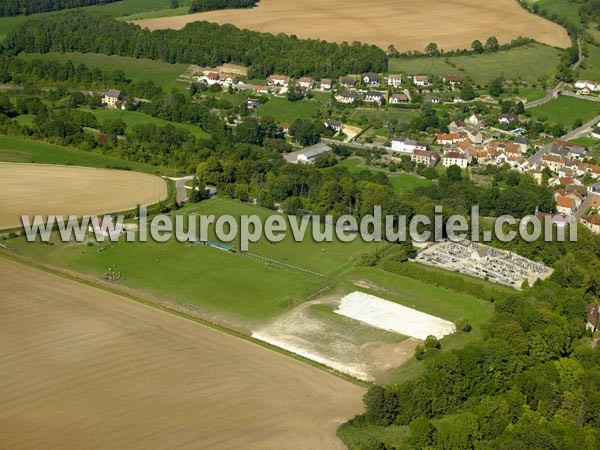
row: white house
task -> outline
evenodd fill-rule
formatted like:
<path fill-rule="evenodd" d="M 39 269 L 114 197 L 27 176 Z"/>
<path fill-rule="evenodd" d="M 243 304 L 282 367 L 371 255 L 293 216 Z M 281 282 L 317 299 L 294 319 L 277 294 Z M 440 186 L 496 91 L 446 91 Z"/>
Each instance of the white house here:
<path fill-rule="evenodd" d="M 286 87 L 290 85 L 291 79 L 290 77 L 282 75 L 276 75 L 276 74 L 268 77 L 268 86 L 272 86 L 276 85 Z"/>
<path fill-rule="evenodd" d="M 373 91 L 369 91 L 365 94 L 364 99 L 365 102 L 374 103 L 378 103 L 380 104 L 385 103 L 385 98 L 386 94 L 383 92 Z"/>
<path fill-rule="evenodd" d="M 415 141 L 408 138 L 400 137 L 396 137 L 392 139 L 391 146 L 391 150 L 396 153 L 408 155 L 412 155 L 415 150 L 427 150 L 427 144 Z"/>
<path fill-rule="evenodd" d="M 335 132 L 340 132 L 343 130 L 344 126 L 343 122 L 335 120 L 329 119 L 324 121 L 324 125 L 326 129 L 331 129 L 337 131 Z"/>
<path fill-rule="evenodd" d="M 414 84 L 417 86 L 423 87 L 425 86 L 429 86 L 429 77 L 427 76 L 414 76 L 413 79 Z"/>
<path fill-rule="evenodd" d="M 365 85 L 372 86 L 379 86 L 380 81 L 380 77 L 379 74 L 373 73 L 367 73 L 363 74 L 363 81 Z"/>
<path fill-rule="evenodd" d="M 467 156 L 459 152 L 448 152 L 443 155 L 442 159 L 444 167 L 449 167 L 453 165 L 456 165 L 461 168 L 467 168 L 468 162 Z"/>
<path fill-rule="evenodd" d="M 387 82 L 388 86 L 394 87 L 396 88 L 401 86 L 402 82 L 402 76 L 400 75 L 393 75 L 391 74 L 387 76 Z"/>
<path fill-rule="evenodd" d="M 320 82 L 321 88 L 327 90 L 331 89 L 333 82 L 331 79 L 322 79 Z"/>
<path fill-rule="evenodd" d="M 594 92 L 598 89 L 598 85 L 595 81 L 589 80 L 577 80 L 575 83 L 575 88 L 581 90 L 586 88 L 590 90 L 588 91 Z"/>
<path fill-rule="evenodd" d="M 358 98 L 357 92 L 354 90 L 345 89 L 342 93 L 336 95 L 335 97 L 336 101 L 340 102 L 341 103 L 348 104 L 356 102 Z"/>
<path fill-rule="evenodd" d="M 403 93 L 395 93 L 390 97 L 389 102 L 391 104 L 407 104 L 411 101 L 407 94 Z"/>
<path fill-rule="evenodd" d="M 123 93 L 119 90 L 109 90 L 102 99 L 102 104 L 111 107 L 116 107 L 117 103 L 118 102 L 123 99 Z"/>
<path fill-rule="evenodd" d="M 600 128 L 594 128 L 590 134 L 591 137 L 596 139 L 600 139 Z"/>
<path fill-rule="evenodd" d="M 314 87 L 314 83 L 315 83 L 313 79 L 309 77 L 304 77 L 299 79 L 298 78 L 297 85 L 300 87 L 308 89 L 312 89 Z"/>
<path fill-rule="evenodd" d="M 296 158 L 296 162 L 302 164 L 312 164 L 318 155 L 332 151 L 332 148 L 325 144 L 320 143 L 310 147 L 306 148 L 298 153 Z"/>

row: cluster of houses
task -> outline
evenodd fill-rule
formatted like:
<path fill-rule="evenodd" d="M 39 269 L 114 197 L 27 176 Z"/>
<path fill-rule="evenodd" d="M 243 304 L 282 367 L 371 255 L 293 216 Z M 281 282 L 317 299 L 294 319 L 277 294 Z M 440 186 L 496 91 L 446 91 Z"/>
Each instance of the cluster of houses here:
<path fill-rule="evenodd" d="M 215 85 L 219 85 L 225 87 L 234 86 L 238 85 L 240 81 L 235 75 L 226 73 L 218 72 L 214 72 L 204 72 L 202 76 L 197 77 L 197 81 L 206 84 L 210 86 Z"/>

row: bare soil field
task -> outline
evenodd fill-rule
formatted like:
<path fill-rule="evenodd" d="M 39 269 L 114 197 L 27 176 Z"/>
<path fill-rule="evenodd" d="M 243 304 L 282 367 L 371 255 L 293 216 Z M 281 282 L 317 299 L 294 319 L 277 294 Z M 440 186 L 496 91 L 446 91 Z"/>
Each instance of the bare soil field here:
<path fill-rule="evenodd" d="M 0 258 L 0 277 L 4 282 L 0 305 L 0 405 L 0 441 L 3 447 L 14 449 L 37 448 L 167 448 L 321 449 L 344 448 L 335 436 L 336 426 L 362 410 L 361 399 L 364 389 L 318 369 L 252 343 L 119 296 Z"/>
<path fill-rule="evenodd" d="M 444 49 L 470 48 L 471 42 L 476 39 L 484 40 L 493 34 L 503 44 L 519 36 L 527 36 L 547 45 L 565 48 L 571 45 L 566 30 L 556 24 L 527 12 L 514 0 L 491 0 L 484 2 L 472 0 L 453 0 L 444 3 L 434 0 L 409 1 L 405 0 L 374 0 L 366 4 L 358 0 L 333 0 L 326 2 L 315 0 L 261 0 L 258 7 L 250 9 L 223 10 L 179 16 L 141 20 L 133 22 L 152 30 L 168 28 L 179 29 L 191 22 L 202 20 L 223 24 L 229 23 L 239 27 L 265 32 L 294 34 L 302 38 L 319 38 L 330 41 L 341 42 L 361 41 L 387 49 L 391 43 L 400 51 L 423 50 L 428 43 L 435 42 Z"/>
<path fill-rule="evenodd" d="M 159 177 L 143 173 L 79 167 L 27 164 L 0 163 L 0 229 L 17 227 L 21 225 L 20 215 L 48 214 L 75 215 L 102 214 L 135 208 L 138 204 L 147 205 L 156 203 L 167 198 L 168 190 L 165 181 Z"/>
<path fill-rule="evenodd" d="M 254 330 L 251 336 L 362 380 L 369 381 L 384 380 L 387 371 L 400 366 L 413 356 L 415 348 L 422 341 L 372 327 L 355 320 L 338 315 L 333 310 L 341 305 L 338 295 L 324 297 L 298 306 L 291 311 Z"/>

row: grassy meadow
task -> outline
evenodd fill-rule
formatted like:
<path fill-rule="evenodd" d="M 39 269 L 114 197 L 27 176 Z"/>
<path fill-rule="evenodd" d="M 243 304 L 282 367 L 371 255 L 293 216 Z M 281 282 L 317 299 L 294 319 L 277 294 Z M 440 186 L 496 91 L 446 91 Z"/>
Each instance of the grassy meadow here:
<path fill-rule="evenodd" d="M 125 74 L 126 78 L 135 82 L 146 81 L 154 81 L 157 85 L 162 87 L 165 92 L 169 92 L 174 88 L 181 90 L 185 89 L 186 85 L 184 82 L 178 81 L 178 77 L 184 73 L 189 66 L 185 64 L 170 64 L 166 62 L 146 59 L 139 59 L 114 55 L 109 56 L 101 54 L 72 52 L 64 53 L 51 52 L 46 54 L 32 53 L 23 53 L 18 56 L 28 60 L 40 59 L 64 62 L 71 60 L 75 65 L 83 63 L 91 69 L 99 69 L 103 71 L 107 71 L 122 70 Z"/>
<path fill-rule="evenodd" d="M 546 119 L 553 123 L 559 124 L 567 128 L 572 128 L 576 120 L 580 118 L 584 124 L 600 114 L 600 103 L 592 101 L 584 100 L 572 97 L 562 96 L 541 106 L 528 110 L 533 117 L 540 119 Z"/>
<path fill-rule="evenodd" d="M 97 153 L 59 146 L 43 142 L 4 135 L 0 135 L 0 161 L 7 162 L 70 165 L 103 168 L 124 168 L 149 173 L 159 173 L 174 174 L 175 170 L 156 167 L 141 163 L 126 161 Z"/>
<path fill-rule="evenodd" d="M 390 58 L 389 69 L 390 73 L 399 72 L 410 74 L 430 74 L 436 76 L 451 74 L 459 74 L 470 77 L 477 83 L 486 83 L 500 76 L 514 80 L 520 79 L 535 83 L 540 76 L 545 76 L 554 71 L 559 61 L 560 51 L 554 48 L 540 44 L 533 44 L 499 52 L 479 55 L 466 55 L 462 56 L 429 58 L 425 57 L 415 58 Z"/>

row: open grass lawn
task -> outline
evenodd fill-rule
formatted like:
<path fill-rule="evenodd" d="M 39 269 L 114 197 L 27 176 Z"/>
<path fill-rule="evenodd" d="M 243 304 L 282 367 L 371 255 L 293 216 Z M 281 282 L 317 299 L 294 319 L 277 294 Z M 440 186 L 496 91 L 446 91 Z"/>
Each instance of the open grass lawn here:
<path fill-rule="evenodd" d="M 430 180 L 406 173 L 390 173 L 384 169 L 369 167 L 365 165 L 359 160 L 355 158 L 348 158 L 337 164 L 337 166 L 346 167 L 351 173 L 363 170 L 380 171 L 386 172 L 395 191 L 398 193 L 406 192 L 420 186 L 426 186 L 434 183 Z"/>
<path fill-rule="evenodd" d="M 163 119 L 157 118 L 141 113 L 133 111 L 125 111 L 117 109 L 99 108 L 91 110 L 88 108 L 81 108 L 93 114 L 101 121 L 108 119 L 121 119 L 127 124 L 126 135 L 135 125 L 142 124 L 153 124 L 159 126 L 171 125 L 178 128 L 182 128 L 188 131 L 197 138 L 202 139 L 210 137 L 210 135 L 197 126 L 172 122 Z"/>
<path fill-rule="evenodd" d="M 313 119 L 316 113 L 320 112 L 324 104 L 319 98 L 305 99 L 295 102 L 290 102 L 287 98 L 275 97 L 271 97 L 265 104 L 261 104 L 258 109 L 259 116 L 271 116 L 279 123 L 292 123 L 298 119 Z"/>
<path fill-rule="evenodd" d="M 375 245 L 363 242 L 359 237 L 350 243 L 343 243 L 335 238 L 334 232 L 334 242 L 315 242 L 312 238 L 312 228 L 309 224 L 304 242 L 295 242 L 290 227 L 283 242 L 271 244 L 264 236 L 258 242 L 249 244 L 249 252 L 268 258 L 323 274 L 329 275 L 352 265 L 351 258 L 360 253 L 375 251 Z M 190 214 L 213 215 L 217 217 L 224 215 L 230 215 L 237 218 L 243 215 L 256 215 L 264 219 L 273 214 L 280 214 L 258 206 L 227 199 L 214 199 L 194 205 L 190 205 L 178 213 Z M 233 245 L 239 249 L 239 240 Z M 211 237 L 216 240 L 214 233 Z"/>
<path fill-rule="evenodd" d="M 580 4 L 566 0 L 538 0 L 537 3 L 540 11 L 547 11 L 546 17 L 550 18 L 554 15 L 560 18 L 564 18 L 570 23 L 574 25 L 579 25 L 580 21 L 579 14 Z M 533 2 L 529 0 L 531 5 Z"/>
<path fill-rule="evenodd" d="M 187 85 L 183 82 L 178 81 L 178 77 L 186 71 L 188 65 L 184 64 L 170 64 L 165 62 L 146 59 L 139 59 L 113 55 L 109 56 L 101 54 L 72 52 L 62 53 L 52 52 L 47 54 L 31 53 L 22 53 L 18 57 L 30 60 L 35 59 L 51 60 L 55 61 L 64 62 L 70 60 L 76 65 L 82 63 L 92 69 L 98 69 L 105 71 L 123 70 L 127 79 L 130 79 L 135 82 L 144 81 L 153 81 L 158 85 L 162 87 L 165 92 L 169 92 L 174 88 L 183 91 Z"/>
<path fill-rule="evenodd" d="M 363 108 L 353 108 L 348 116 L 349 120 L 355 123 L 361 124 L 375 120 L 380 120 L 385 125 L 392 121 L 396 122 L 399 120 L 407 122 L 415 115 L 419 114 L 419 109 L 408 109 L 391 107 L 387 109 Z"/>
<path fill-rule="evenodd" d="M 600 80 L 600 47 L 592 45 L 588 45 L 588 54 L 583 62 L 579 73 L 579 77 L 598 81 Z"/>
<path fill-rule="evenodd" d="M 245 323 L 272 317 L 305 297 L 325 284 L 323 280 L 294 272 L 274 268 L 258 262 L 251 261 L 239 254 L 230 254 L 213 248 L 197 245 L 179 243 L 173 240 L 162 244 L 153 242 L 141 243 L 129 243 L 122 241 L 113 245 L 96 244 L 90 247 L 75 243 L 63 244 L 58 242 L 51 246 L 26 242 L 24 238 L 16 238 L 7 242 L 10 248 L 20 254 L 32 257 L 39 261 L 101 278 L 110 269 L 121 272 L 122 278 L 115 283 L 168 300 L 198 308 L 201 313 L 238 319 Z M 101 246 L 106 249 L 102 252 L 98 251 Z"/>
<path fill-rule="evenodd" d="M 372 295 L 379 295 L 403 305 L 450 321 L 455 321 L 461 317 L 467 318 L 475 331 L 480 330 L 483 323 L 492 316 L 493 307 L 490 303 L 472 296 L 455 292 L 441 287 L 430 285 L 414 279 L 387 272 L 377 268 L 357 268 L 345 275 L 344 280 L 350 283 L 359 283 L 362 288 L 369 286 Z"/>
<path fill-rule="evenodd" d="M 600 114 L 600 103 L 592 101 L 584 100 L 572 97 L 561 96 L 541 106 L 529 110 L 532 116 L 539 119 L 546 119 L 553 123 L 559 124 L 567 128 L 572 128 L 576 120 L 581 119 L 584 124 Z"/>
<path fill-rule="evenodd" d="M 508 93 L 503 94 L 503 97 L 508 98 L 515 98 L 515 97 L 528 99 L 526 101 L 530 102 L 544 98 L 546 95 L 546 91 L 542 89 L 538 88 L 528 87 L 523 88 L 519 88 L 518 93 Z"/>
<path fill-rule="evenodd" d="M 102 168 L 126 168 L 142 172 L 151 173 L 161 173 L 174 174 L 175 170 L 156 167 L 141 163 L 126 161 L 116 158 L 103 155 L 96 153 L 59 146 L 37 141 L 2 135 L 0 135 L 0 161 L 7 162 L 71 165 Z"/>
<path fill-rule="evenodd" d="M 448 74 L 460 74 L 471 77 L 477 83 L 486 83 L 501 75 L 508 79 L 521 79 L 535 83 L 540 76 L 553 72 L 559 60 L 560 51 L 549 46 L 538 44 L 529 45 L 491 54 L 457 56 L 447 58 L 443 57 L 435 58 L 390 58 L 389 68 L 390 72 L 403 72 L 409 74 L 429 74 L 437 76 Z"/>
<path fill-rule="evenodd" d="M 589 137 L 582 137 L 581 138 L 573 139 L 569 141 L 588 148 L 591 148 L 600 145 L 600 140 Z"/>

